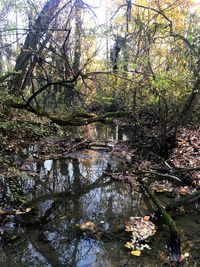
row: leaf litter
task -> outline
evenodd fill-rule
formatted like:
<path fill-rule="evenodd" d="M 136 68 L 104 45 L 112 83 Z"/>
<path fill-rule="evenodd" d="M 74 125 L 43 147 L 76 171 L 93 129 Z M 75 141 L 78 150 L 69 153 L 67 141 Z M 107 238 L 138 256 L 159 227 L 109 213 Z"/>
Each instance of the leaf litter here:
<path fill-rule="evenodd" d="M 131 249 L 131 254 L 135 256 L 140 256 L 141 254 L 141 252 L 144 248 L 151 249 L 149 245 L 148 244 L 143 241 L 145 241 L 156 233 L 156 227 L 154 223 L 150 221 L 150 216 L 146 216 L 142 217 L 130 217 L 130 219 L 127 223 L 126 221 L 125 230 L 126 231 L 131 233 L 131 241 L 127 242 L 126 241 L 125 247 L 129 249 Z"/>

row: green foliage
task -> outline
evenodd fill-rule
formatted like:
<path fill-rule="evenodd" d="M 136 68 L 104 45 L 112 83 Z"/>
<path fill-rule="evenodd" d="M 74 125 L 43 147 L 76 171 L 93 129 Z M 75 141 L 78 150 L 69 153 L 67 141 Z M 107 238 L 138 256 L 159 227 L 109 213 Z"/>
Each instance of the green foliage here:
<path fill-rule="evenodd" d="M 114 97 L 102 95 L 100 94 L 98 94 L 95 96 L 95 100 L 96 104 L 100 110 L 108 112 L 106 111 L 112 111 L 116 109 L 116 99 Z"/>
<path fill-rule="evenodd" d="M 28 121 L 21 121 L 17 120 L 15 121 L 0 121 L 0 140 L 3 141 L 3 140 L 7 135 L 7 137 L 19 139 L 19 141 L 25 137 L 28 142 L 28 140 L 32 140 L 44 137 L 56 132 L 57 131 L 59 127 L 54 125 L 50 123 Z"/>
<path fill-rule="evenodd" d="M 37 16 L 42 8 L 42 3 L 34 1 L 34 10 L 32 5 L 24 5 L 23 0 L 15 2 L 1 0 L 0 5 L 0 12 L 4 13 L 6 7 L 8 12 L 5 16 L 3 28 L 15 39 L 24 33 L 13 29 L 17 26 L 17 16 L 21 12 L 23 18 L 21 22 L 24 28 L 28 28 L 27 14 L 29 15 L 30 33 L 38 32 L 42 40 L 32 48 L 30 34 L 25 36 L 26 49 L 17 42 L 4 51 L 4 62 L 2 66 L 3 72 L 9 79 L 3 80 L 2 73 L 0 79 L 2 83 L 0 96 L 1 108 L 1 118 L 6 117 L 10 110 L 4 111 L 4 102 L 25 103 L 32 94 L 47 84 L 51 84 L 37 95 L 37 99 L 32 101 L 31 105 L 37 110 L 51 114 L 55 117 L 73 116 L 73 114 L 85 109 L 89 106 L 91 110 L 102 111 L 133 110 L 137 112 L 152 106 L 164 105 L 170 109 L 167 113 L 171 115 L 177 109 L 184 104 L 187 97 L 192 90 L 197 77 L 200 47 L 199 43 L 198 14 L 191 14 L 189 7 L 190 3 L 171 3 L 171 8 L 162 0 L 159 5 L 154 1 L 143 1 L 139 8 L 135 0 L 129 19 L 127 21 L 127 9 L 122 5 L 122 1 L 114 3 L 107 1 L 106 6 L 106 22 L 111 18 L 110 23 L 99 25 L 91 23 L 90 27 L 86 23 L 88 19 L 87 9 L 80 9 L 75 5 L 74 12 L 69 14 L 70 7 L 68 6 L 59 12 L 59 23 L 55 22 L 54 28 L 67 28 L 71 29 L 69 36 L 63 31 L 49 30 L 49 36 L 42 30 L 33 27 Z M 15 63 L 22 61 L 26 67 L 17 73 L 13 71 Z M 39 135 L 43 132 L 42 127 L 38 130 L 32 126 L 22 125 L 28 131 L 34 130 Z M 10 40 L 0 35 L 0 43 L 7 44 Z M 116 67 L 110 59 L 110 55 L 116 55 Z M 31 61 L 27 57 L 27 50 L 31 55 Z M 15 13 L 15 20 L 9 17 Z M 192 45 L 193 53 L 187 43 Z M 121 38 L 121 43 L 115 41 Z M 18 93 L 18 88 L 24 88 Z M 102 40 L 104 44 L 100 48 Z M 77 79 L 75 73 L 79 73 Z M 9 51 L 11 56 L 7 57 Z M 117 68 L 113 72 L 113 67 Z M 25 77 L 29 77 L 26 81 Z"/>

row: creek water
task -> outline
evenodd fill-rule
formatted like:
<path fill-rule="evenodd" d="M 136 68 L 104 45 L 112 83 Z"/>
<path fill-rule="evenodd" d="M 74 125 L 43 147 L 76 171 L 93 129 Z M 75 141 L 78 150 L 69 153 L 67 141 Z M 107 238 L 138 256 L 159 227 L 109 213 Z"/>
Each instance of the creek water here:
<path fill-rule="evenodd" d="M 141 257 L 134 257 L 130 255 L 130 251 L 126 250 L 122 241 L 114 239 L 103 241 L 84 235 L 77 234 L 77 224 L 89 221 L 94 222 L 96 226 L 106 231 L 112 231 L 121 225 L 132 216 L 143 216 L 149 213 L 147 202 L 138 191 L 131 190 L 130 186 L 113 180 L 102 173 L 111 163 L 114 169 L 118 164 L 117 160 L 112 158 L 106 150 L 83 149 L 70 156 L 54 160 L 50 158 L 41 163 L 35 162 L 30 162 L 30 169 L 39 174 L 34 177 L 26 175 L 18 180 L 22 193 L 35 212 L 24 216 L 25 225 L 20 224 L 16 216 L 11 217 L 1 227 L 1 232 L 8 233 L 12 240 L 1 245 L 0 266 L 34 266 L 57 267 L 61 266 L 72 267 L 99 267 L 164 266 L 168 266 L 161 262 L 162 251 L 166 251 L 166 233 L 158 231 L 151 244 L 151 249 L 144 252 Z M 80 137 L 91 137 L 97 140 L 116 142 L 120 140 L 127 140 L 132 138 L 132 131 L 115 126 L 95 125 L 87 127 L 72 128 L 68 129 L 67 138 Z M 185 237 L 187 242 L 195 236 L 196 246 L 199 245 L 199 233 L 198 222 L 192 219 L 190 215 L 186 215 L 182 218 L 178 218 L 179 224 L 184 228 L 189 228 L 186 223 L 192 223 L 193 229 L 188 230 L 188 236 Z M 198 266 L 198 247 L 194 248 L 194 256 L 189 266 Z M 35 145 L 27 149 L 24 153 L 29 154 L 37 154 L 39 147 Z"/>

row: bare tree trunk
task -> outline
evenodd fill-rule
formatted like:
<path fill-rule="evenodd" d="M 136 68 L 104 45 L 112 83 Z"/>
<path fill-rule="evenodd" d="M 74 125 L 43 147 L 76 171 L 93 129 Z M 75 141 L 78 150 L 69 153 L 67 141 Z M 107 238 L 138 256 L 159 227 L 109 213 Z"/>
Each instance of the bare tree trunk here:
<path fill-rule="evenodd" d="M 4 70 L 3 61 L 3 53 L 1 48 L 0 51 L 0 75 L 2 75 Z M 0 48 L 2 45 L 2 37 L 0 32 Z"/>
<path fill-rule="evenodd" d="M 15 80 L 11 86 L 13 91 L 19 91 L 23 82 L 23 80 L 26 75 L 26 70 L 29 63 L 32 55 L 36 53 L 38 45 L 42 38 L 47 32 L 49 26 L 53 19 L 53 17 L 56 11 L 61 0 L 49 0 L 44 6 L 38 16 L 36 20 L 34 25 L 29 30 L 29 32 L 26 38 L 22 49 L 18 57 L 17 56 L 16 64 L 14 70 L 19 73 L 17 73 L 15 78 L 16 78 L 18 82 Z"/>
<path fill-rule="evenodd" d="M 188 122 L 191 117 L 194 110 L 196 104 L 199 100 L 200 96 L 199 94 L 200 90 L 200 78 L 198 78 L 194 85 L 194 87 L 193 91 L 192 91 L 187 99 L 185 104 L 180 115 L 178 122 L 178 126 L 182 126 Z"/>
<path fill-rule="evenodd" d="M 80 67 L 81 53 L 81 26 L 82 22 L 81 17 L 81 2 L 82 1 L 78 0 L 76 5 L 75 16 L 75 43 L 74 60 L 72 68 L 75 76 L 79 71 Z"/>

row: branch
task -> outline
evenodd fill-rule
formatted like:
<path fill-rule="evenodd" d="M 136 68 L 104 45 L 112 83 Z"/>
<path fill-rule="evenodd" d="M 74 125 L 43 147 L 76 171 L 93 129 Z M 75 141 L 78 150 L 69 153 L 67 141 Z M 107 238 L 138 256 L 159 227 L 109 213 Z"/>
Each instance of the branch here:
<path fill-rule="evenodd" d="M 70 116 L 67 120 L 63 120 L 61 119 L 48 116 L 48 117 L 52 122 L 57 124 L 61 126 L 67 126 L 69 125 L 74 126 L 78 126 L 87 125 L 96 122 L 100 122 L 104 123 L 105 122 L 107 118 L 116 118 L 128 116 L 132 116 L 133 115 L 129 112 L 108 112 L 106 113 L 101 115 L 95 116 L 95 115 L 89 118 L 85 118 Z"/>
<path fill-rule="evenodd" d="M 46 84 L 32 94 L 31 97 L 30 96 L 25 105 L 27 107 L 28 107 L 33 99 L 35 99 L 35 97 L 44 91 L 49 87 L 53 85 L 61 85 L 66 86 L 64 85 L 70 84 L 74 82 L 78 79 L 79 73 L 77 75 L 72 78 L 72 79 L 68 81 L 66 80 L 60 81 L 50 82 Z"/>
<path fill-rule="evenodd" d="M 161 173 L 153 170 L 144 170 L 140 169 L 139 171 L 146 173 L 154 174 L 160 176 L 168 178 L 170 178 L 179 182 L 182 182 L 181 179 L 173 175 Z"/>
<path fill-rule="evenodd" d="M 171 20 L 167 17 L 162 9 L 157 10 L 157 9 L 151 7 L 145 6 L 138 4 L 132 3 L 133 6 L 141 8 L 148 10 L 150 10 L 162 16 L 169 24 L 170 36 L 179 38 L 180 39 L 187 45 L 194 55 L 195 53 L 195 51 L 193 45 L 189 42 L 190 41 L 183 36 L 183 35 L 176 33 L 173 32 L 173 24 Z M 120 9 L 127 6 L 128 5 L 124 4 L 120 6 L 115 13 L 110 19 L 111 21 Z"/>
<path fill-rule="evenodd" d="M 87 125 L 96 122 L 105 122 L 107 118 L 117 118 L 121 117 L 132 116 L 132 112 L 109 112 L 99 115 L 90 114 L 84 113 L 82 115 L 79 113 L 69 117 L 65 120 L 58 118 L 52 116 L 44 111 L 42 112 L 31 107 L 30 105 L 18 103 L 8 102 L 4 102 L 4 104 L 14 108 L 25 110 L 34 114 L 45 117 L 52 121 L 54 123 L 61 126 L 78 126 Z"/>
<path fill-rule="evenodd" d="M 166 210 L 169 211 L 177 209 L 179 207 L 184 205 L 184 206 L 193 202 L 199 199 L 200 197 L 200 191 L 197 191 L 193 193 L 192 194 L 185 197 L 180 198 L 178 201 L 174 201 L 174 202 L 166 206 Z"/>

